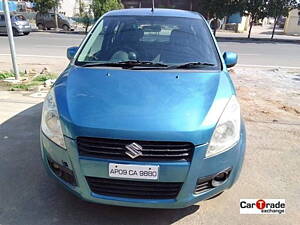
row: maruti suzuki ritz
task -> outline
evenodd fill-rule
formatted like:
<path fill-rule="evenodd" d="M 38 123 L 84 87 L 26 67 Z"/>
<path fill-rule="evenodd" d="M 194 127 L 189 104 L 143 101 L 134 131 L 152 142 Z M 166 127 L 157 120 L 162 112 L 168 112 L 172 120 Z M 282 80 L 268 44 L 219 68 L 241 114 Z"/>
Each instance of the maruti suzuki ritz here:
<path fill-rule="evenodd" d="M 80 46 L 69 48 L 67 54 L 70 64 L 56 81 L 46 98 L 43 107 L 41 127 L 41 149 L 44 165 L 49 172 L 68 189 L 83 199 L 91 202 L 122 206 L 160 208 L 182 208 L 216 196 L 232 186 L 238 178 L 242 166 L 245 150 L 245 129 L 234 87 L 227 70 L 237 63 L 237 54 L 226 51 L 222 56 L 204 18 L 197 13 L 187 11 L 166 9 L 127 9 L 109 12 L 99 19 Z"/>

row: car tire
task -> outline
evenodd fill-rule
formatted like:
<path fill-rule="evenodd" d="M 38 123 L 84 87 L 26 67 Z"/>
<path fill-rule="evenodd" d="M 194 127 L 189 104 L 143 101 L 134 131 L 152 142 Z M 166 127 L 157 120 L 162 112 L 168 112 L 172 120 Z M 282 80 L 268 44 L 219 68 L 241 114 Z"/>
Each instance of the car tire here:
<path fill-rule="evenodd" d="M 62 26 L 62 29 L 65 31 L 69 31 L 70 30 L 69 26 L 65 24 L 65 25 Z"/>
<path fill-rule="evenodd" d="M 43 24 L 38 24 L 37 26 L 39 30 L 45 30 L 45 28 Z"/>
<path fill-rule="evenodd" d="M 29 32 L 24 32 L 24 35 L 29 35 L 31 33 Z"/>
<path fill-rule="evenodd" d="M 18 36 L 19 34 L 18 30 L 15 28 L 11 29 L 13 30 L 13 36 Z"/>

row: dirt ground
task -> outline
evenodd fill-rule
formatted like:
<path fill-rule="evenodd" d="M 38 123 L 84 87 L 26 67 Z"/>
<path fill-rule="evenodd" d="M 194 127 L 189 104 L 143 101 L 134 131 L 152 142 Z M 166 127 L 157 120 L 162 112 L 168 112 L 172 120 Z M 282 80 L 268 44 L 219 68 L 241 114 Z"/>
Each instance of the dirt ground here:
<path fill-rule="evenodd" d="M 282 69 L 241 68 L 237 68 L 232 70 L 231 71 L 231 76 L 236 86 L 237 92 L 242 108 L 242 112 L 245 119 L 247 121 L 282 123 L 294 125 L 300 125 L 300 70 Z"/>

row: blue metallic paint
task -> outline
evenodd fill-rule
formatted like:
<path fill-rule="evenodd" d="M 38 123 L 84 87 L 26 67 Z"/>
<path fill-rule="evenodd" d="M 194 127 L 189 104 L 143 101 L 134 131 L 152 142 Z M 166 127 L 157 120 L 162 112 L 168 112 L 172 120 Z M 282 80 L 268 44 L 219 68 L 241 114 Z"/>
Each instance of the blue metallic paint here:
<path fill-rule="evenodd" d="M 103 160 L 103 162 L 98 162 L 94 161 L 93 164 L 85 164 L 85 160 L 83 159 L 78 160 L 78 155 L 75 141 L 65 137 L 69 153 L 67 154 L 72 162 L 73 171 L 75 172 L 79 187 L 74 187 L 68 184 L 56 176 L 50 169 L 46 158 L 46 154 L 52 157 L 53 152 L 48 154 L 45 145 L 50 144 L 54 145 L 41 133 L 41 146 L 44 165 L 51 175 L 55 177 L 69 190 L 77 195 L 84 200 L 97 203 L 134 207 L 159 208 L 183 208 L 198 202 L 209 198 L 231 187 L 238 178 L 242 165 L 245 151 L 246 137 L 244 123 L 242 123 L 241 138 L 238 144 L 228 151 L 212 158 L 204 159 L 206 146 L 196 148 L 194 156 L 188 173 L 182 181 L 185 182 L 177 198 L 172 200 L 150 200 L 121 198 L 98 195 L 91 192 L 83 176 L 92 176 L 108 178 L 108 174 L 107 167 L 109 162 L 117 162 L 114 160 Z M 232 171 L 230 177 L 225 183 L 218 187 L 198 195 L 193 194 L 194 189 L 198 178 L 205 177 L 223 170 L 229 167 L 232 167 Z M 177 179 L 177 175 L 172 169 L 182 165 L 182 163 L 173 164 L 173 168 L 165 168 L 165 170 L 168 170 L 170 176 L 163 177 L 174 181 Z M 66 151 L 63 149 L 55 149 L 58 151 Z M 122 163 L 132 163 L 129 161 L 123 161 Z M 95 170 L 100 172 L 98 174 L 94 174 Z M 160 167 L 165 167 L 161 163 Z M 139 163 L 142 164 L 150 164 L 148 163 Z"/>
<path fill-rule="evenodd" d="M 230 68 L 236 65 L 238 60 L 238 57 L 236 53 L 232 52 L 224 52 L 223 56 L 225 63 L 228 69 L 229 68 Z"/>
<path fill-rule="evenodd" d="M 210 158 L 205 158 L 206 149 L 221 113 L 219 113 L 209 125 L 203 123 L 214 101 L 230 98 L 235 92 L 232 82 L 229 76 L 225 62 L 216 45 L 222 65 L 222 71 L 192 71 L 188 70 L 160 71 L 141 71 L 123 70 L 111 68 L 81 68 L 74 65 L 73 60 L 54 85 L 57 105 L 67 148 L 67 151 L 54 144 L 41 133 L 41 148 L 43 161 L 47 170 L 70 190 L 85 200 L 93 202 L 114 205 L 137 207 L 166 208 L 183 208 L 202 200 L 207 199 L 226 189 L 231 187 L 238 177 L 242 166 L 244 156 L 246 140 L 244 123 L 242 123 L 241 136 L 239 143 L 226 152 Z M 160 174 L 159 181 L 185 182 L 176 200 L 147 200 L 110 197 L 91 193 L 84 176 L 108 178 L 108 162 L 113 162 L 133 164 L 154 164 L 160 166 Z M 192 163 L 150 163 L 127 161 L 103 160 L 79 157 L 76 142 L 78 136 L 157 141 L 187 141 L 196 144 Z M 217 173 L 229 167 L 233 168 L 229 179 L 222 185 L 199 195 L 193 194 L 197 179 Z M 144 15 L 200 18 L 200 14 L 179 10 L 156 9 L 152 14 L 149 9 L 132 9 L 109 12 L 103 16 L 128 15 Z M 50 157 L 58 162 L 64 161 L 68 162 L 69 168 L 74 171 L 78 185 L 74 187 L 66 183 L 51 172 L 46 157 Z M 83 42 L 82 46 L 96 27 L 97 23 Z"/>

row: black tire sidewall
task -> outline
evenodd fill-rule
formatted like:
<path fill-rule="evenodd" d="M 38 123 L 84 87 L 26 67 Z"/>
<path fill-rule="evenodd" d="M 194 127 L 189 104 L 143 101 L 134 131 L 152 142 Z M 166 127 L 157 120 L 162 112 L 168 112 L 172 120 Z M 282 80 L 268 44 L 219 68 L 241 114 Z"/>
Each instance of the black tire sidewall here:
<path fill-rule="evenodd" d="M 13 27 L 12 29 L 13 33 L 13 36 L 18 36 L 19 34 L 18 30 L 17 29 Z"/>
<path fill-rule="evenodd" d="M 64 31 L 69 31 L 70 29 L 68 25 L 64 24 L 62 27 Z"/>

